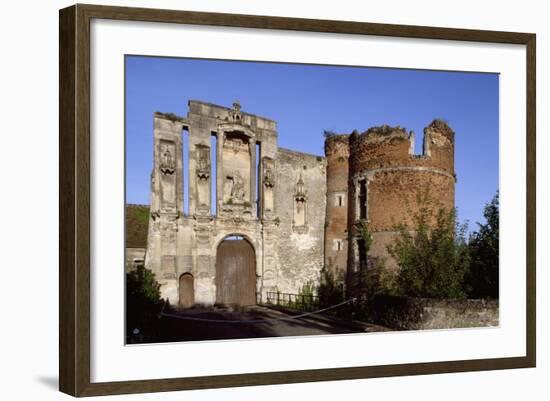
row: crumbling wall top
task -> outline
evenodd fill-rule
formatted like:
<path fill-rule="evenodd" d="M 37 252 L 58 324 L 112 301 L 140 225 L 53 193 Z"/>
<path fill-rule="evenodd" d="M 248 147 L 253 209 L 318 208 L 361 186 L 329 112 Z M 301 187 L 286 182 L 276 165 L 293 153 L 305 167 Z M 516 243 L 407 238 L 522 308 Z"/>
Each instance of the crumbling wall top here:
<path fill-rule="evenodd" d="M 241 118 L 240 120 L 243 124 L 262 129 L 276 131 L 277 127 L 277 123 L 272 119 L 241 111 L 241 106 L 239 102 L 235 101 L 232 108 L 222 106 L 207 102 L 196 100 L 189 100 L 188 104 L 189 110 L 189 114 L 196 114 L 212 118 L 223 121 L 230 121 L 235 113 L 238 113 Z"/>
<path fill-rule="evenodd" d="M 436 131 L 445 136 L 449 141 L 454 142 L 455 133 L 445 120 L 441 119 L 434 119 L 430 124 L 430 125 L 425 128 L 425 131 L 428 130 Z"/>

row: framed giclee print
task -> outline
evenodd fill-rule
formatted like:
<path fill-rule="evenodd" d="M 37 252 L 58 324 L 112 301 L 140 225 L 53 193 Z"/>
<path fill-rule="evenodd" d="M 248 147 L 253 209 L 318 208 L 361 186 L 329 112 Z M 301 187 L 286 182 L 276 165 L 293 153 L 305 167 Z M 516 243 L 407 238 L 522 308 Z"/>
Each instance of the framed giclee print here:
<path fill-rule="evenodd" d="M 60 390 L 71 395 L 84 396 L 515 368 L 535 366 L 535 34 L 161 10 L 78 5 L 60 11 Z"/>

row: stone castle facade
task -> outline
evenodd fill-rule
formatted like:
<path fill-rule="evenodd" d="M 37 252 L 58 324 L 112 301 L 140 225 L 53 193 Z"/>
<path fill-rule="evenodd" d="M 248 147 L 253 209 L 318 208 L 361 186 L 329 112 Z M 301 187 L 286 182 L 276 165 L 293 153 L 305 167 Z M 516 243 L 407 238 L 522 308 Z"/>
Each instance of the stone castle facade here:
<path fill-rule="evenodd" d="M 234 303 L 248 304 L 265 299 L 268 292 L 296 293 L 308 282 L 318 283 L 324 265 L 336 273 L 356 272 L 366 256 L 361 253 L 361 240 L 355 228 L 357 222 L 366 221 L 374 239 L 369 255 L 387 258 L 390 267 L 393 263 L 387 254 L 386 246 L 395 234 L 393 230 L 396 223 L 410 224 L 411 214 L 420 207 L 415 194 L 421 186 L 429 186 L 432 196 L 445 207 L 454 208 L 454 132 L 438 119 L 425 129 L 423 155 L 414 155 L 414 134 L 398 127 L 374 127 L 362 133 L 326 135 L 324 157 L 278 148 L 276 121 L 244 112 L 237 102 L 230 108 L 198 101 L 190 101 L 187 117 L 158 113 L 154 117 L 154 165 L 151 177 L 151 202 L 144 267 L 152 270 L 161 286 L 161 293 L 171 304 L 184 306 L 224 303 L 235 293 Z M 183 213 L 184 197 L 188 199 L 188 213 Z M 187 135 L 188 151 L 184 153 L 184 135 Z M 184 183 L 185 163 L 188 171 L 188 183 Z"/>

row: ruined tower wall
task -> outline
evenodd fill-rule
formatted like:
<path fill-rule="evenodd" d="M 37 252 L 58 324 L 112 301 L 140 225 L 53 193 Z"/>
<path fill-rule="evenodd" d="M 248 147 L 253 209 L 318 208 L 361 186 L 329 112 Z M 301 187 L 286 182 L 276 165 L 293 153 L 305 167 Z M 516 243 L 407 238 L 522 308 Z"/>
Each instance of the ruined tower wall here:
<path fill-rule="evenodd" d="M 275 200 L 277 221 L 278 219 L 277 245 L 278 263 L 276 287 L 280 292 L 298 293 L 301 287 L 308 281 L 318 282 L 320 271 L 324 264 L 323 250 L 326 197 L 326 160 L 322 157 L 279 148 L 276 158 L 277 180 L 277 190 Z"/>
<path fill-rule="evenodd" d="M 396 267 L 395 261 L 389 257 L 386 247 L 395 237 L 395 228 L 398 223 L 412 228 L 412 218 L 425 204 L 425 200 L 418 197 L 422 194 L 427 194 L 433 207 L 454 208 L 455 175 L 454 170 L 454 132 L 444 123 L 435 120 L 425 131 L 424 142 L 424 151 L 422 155 L 414 155 L 414 133 L 407 133 L 404 129 L 385 126 L 372 128 L 361 134 L 354 133 L 350 137 L 350 167 L 349 186 L 350 205 L 348 215 L 348 226 L 351 245 L 348 255 L 351 268 L 355 272 L 360 264 L 359 234 L 354 225 L 359 221 L 366 222 L 369 230 L 373 235 L 373 243 L 368 255 L 384 258 L 388 267 Z"/>
<path fill-rule="evenodd" d="M 325 264 L 337 278 L 344 275 L 347 267 L 348 240 L 347 236 L 348 222 L 347 218 L 348 210 L 348 190 L 349 168 L 349 135 L 334 135 L 327 136 L 325 143 L 325 153 L 327 164 L 327 195 L 325 233 Z"/>

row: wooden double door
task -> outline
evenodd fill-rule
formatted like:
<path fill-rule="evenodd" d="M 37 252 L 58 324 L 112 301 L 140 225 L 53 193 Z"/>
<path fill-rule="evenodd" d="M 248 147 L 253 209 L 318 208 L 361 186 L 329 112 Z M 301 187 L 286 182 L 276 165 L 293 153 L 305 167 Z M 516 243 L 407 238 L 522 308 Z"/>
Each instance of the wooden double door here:
<path fill-rule="evenodd" d="M 218 246 L 216 261 L 216 303 L 226 305 L 237 305 L 246 306 L 256 304 L 256 272 L 255 253 L 251 244 L 246 239 L 232 239 L 230 240 L 225 240 Z"/>

